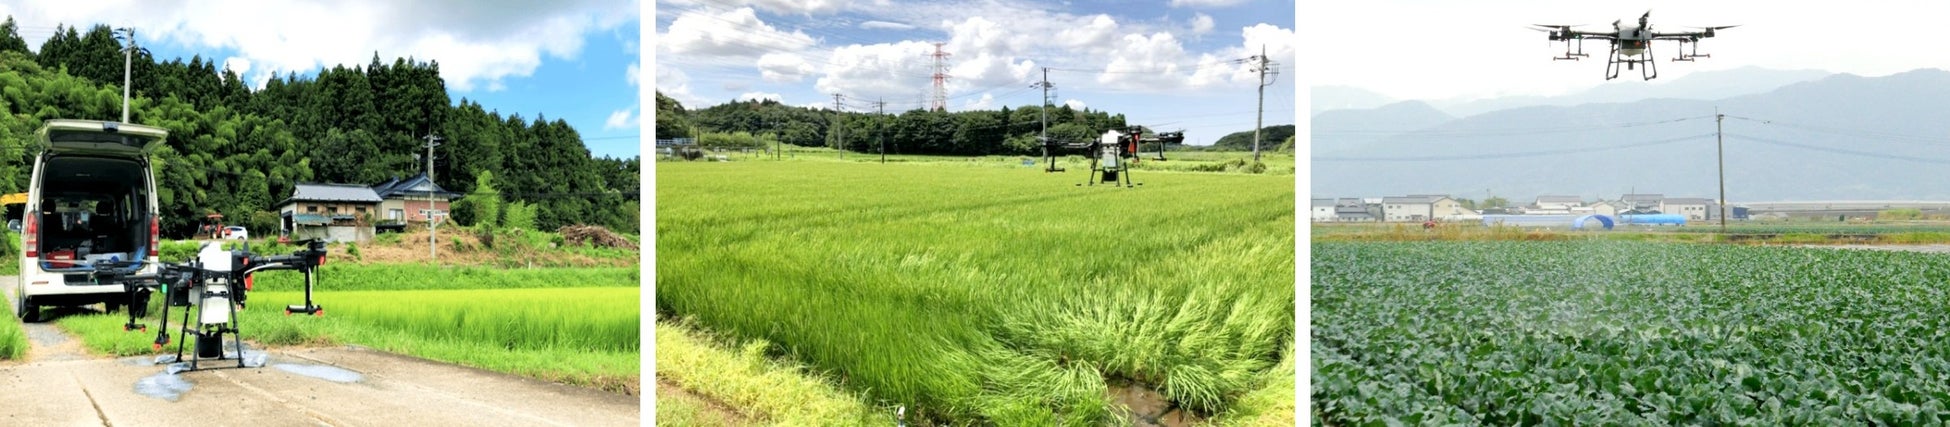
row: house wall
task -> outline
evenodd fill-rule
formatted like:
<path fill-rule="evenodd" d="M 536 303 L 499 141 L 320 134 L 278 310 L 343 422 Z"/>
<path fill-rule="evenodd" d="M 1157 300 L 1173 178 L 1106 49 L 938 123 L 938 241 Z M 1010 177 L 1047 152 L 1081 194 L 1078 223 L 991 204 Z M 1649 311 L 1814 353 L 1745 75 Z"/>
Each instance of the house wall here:
<path fill-rule="evenodd" d="M 1673 204 L 1662 206 L 1662 212 L 1668 214 L 1674 214 L 1683 215 L 1689 220 L 1702 220 L 1713 219 L 1709 213 L 1706 205 L 1692 204 Z"/>
<path fill-rule="evenodd" d="M 1443 198 L 1431 205 L 1431 216 L 1436 218 L 1449 219 L 1457 219 L 1474 213 L 1463 208 L 1460 202 L 1456 200 L 1448 198 Z"/>
<path fill-rule="evenodd" d="M 350 214 L 354 215 L 363 214 L 377 215 L 377 206 L 370 203 L 342 202 L 322 202 L 299 201 L 279 207 L 279 213 L 292 212 L 296 213 L 330 215 L 337 214 Z"/>
<path fill-rule="evenodd" d="M 389 198 L 380 203 L 378 207 L 378 214 L 374 217 L 379 220 L 395 219 L 394 210 L 400 210 L 399 215 L 404 220 L 410 222 L 426 222 L 426 218 L 423 212 L 428 206 L 427 198 L 423 195 L 418 197 L 399 197 Z M 445 199 L 434 200 L 432 205 L 435 210 L 451 213 L 451 203 Z"/>
<path fill-rule="evenodd" d="M 1434 205 L 1425 203 L 1383 203 L 1384 220 L 1392 222 L 1399 221 L 1423 221 L 1432 218 Z"/>
<path fill-rule="evenodd" d="M 1331 206 L 1313 206 L 1311 212 L 1311 221 L 1331 221 L 1335 219 L 1335 207 L 1330 205 Z"/>
<path fill-rule="evenodd" d="M 330 226 L 297 226 L 290 237 L 293 241 L 317 238 L 321 238 L 329 242 L 342 242 L 369 243 L 374 239 L 374 229 L 369 226 L 334 225 Z"/>

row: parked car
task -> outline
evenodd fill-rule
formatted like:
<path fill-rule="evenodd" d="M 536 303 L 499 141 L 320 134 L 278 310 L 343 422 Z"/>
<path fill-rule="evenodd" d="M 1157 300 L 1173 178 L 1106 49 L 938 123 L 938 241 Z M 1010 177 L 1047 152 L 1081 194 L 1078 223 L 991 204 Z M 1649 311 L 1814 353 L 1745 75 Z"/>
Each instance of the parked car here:
<path fill-rule="evenodd" d="M 146 293 L 138 293 L 121 282 L 95 278 L 96 267 L 137 268 L 136 274 L 155 274 L 158 268 L 159 205 L 150 156 L 167 136 L 166 129 L 113 122 L 59 119 L 47 121 L 35 134 L 42 149 L 34 159 L 23 214 L 15 312 L 25 321 L 39 321 L 42 306 L 77 306 L 104 303 L 110 312 L 127 304 L 139 314 L 147 308 Z"/>
<path fill-rule="evenodd" d="M 247 228 L 242 226 L 229 226 L 224 229 L 223 237 L 224 239 L 237 240 L 247 240 L 249 235 Z"/>

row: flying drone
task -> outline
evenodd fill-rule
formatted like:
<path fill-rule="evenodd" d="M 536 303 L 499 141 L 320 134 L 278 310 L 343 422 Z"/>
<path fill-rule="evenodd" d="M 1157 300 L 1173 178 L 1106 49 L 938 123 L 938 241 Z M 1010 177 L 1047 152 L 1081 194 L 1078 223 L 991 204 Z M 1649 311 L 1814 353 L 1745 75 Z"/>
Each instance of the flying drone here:
<path fill-rule="evenodd" d="M 176 360 L 189 362 L 189 370 L 197 370 L 199 360 L 224 360 L 224 335 L 231 335 L 238 367 L 245 367 L 244 353 L 235 314 L 245 304 L 247 292 L 252 288 L 252 275 L 258 272 L 278 270 L 296 270 L 305 276 L 305 304 L 287 306 L 284 312 L 321 315 L 324 309 L 311 301 L 315 270 L 324 264 L 326 252 L 325 242 L 317 239 L 298 242 L 304 248 L 287 255 L 254 255 L 247 249 L 227 251 L 214 243 L 205 243 L 193 259 L 183 263 L 162 263 L 156 274 L 139 275 L 140 264 L 105 261 L 97 265 L 92 277 L 98 281 L 115 281 L 127 283 L 131 307 L 146 301 L 149 294 L 159 290 L 166 298 L 158 332 L 152 347 L 159 351 L 171 341 L 169 334 L 169 307 L 183 307 L 177 340 Z M 125 331 L 146 330 L 146 326 L 137 322 L 136 310 L 128 310 L 129 320 L 124 326 Z M 183 359 L 184 345 L 193 334 L 196 338 L 195 352 L 191 358 Z M 190 319 L 192 308 L 196 313 L 195 320 Z"/>
<path fill-rule="evenodd" d="M 1566 52 L 1553 60 L 1577 60 L 1590 56 L 1581 49 L 1585 39 L 1608 40 L 1611 47 L 1606 72 L 1606 80 L 1618 78 L 1621 67 L 1626 70 L 1640 69 L 1645 80 L 1657 78 L 1656 62 L 1650 51 L 1651 42 L 1665 40 L 1679 42 L 1678 55 L 1671 60 L 1678 62 L 1689 62 L 1699 58 L 1710 58 L 1709 54 L 1698 54 L 1697 49 L 1700 39 L 1714 37 L 1717 31 L 1738 26 L 1691 27 L 1700 31 L 1668 32 L 1655 32 L 1648 22 L 1650 10 L 1639 17 L 1636 26 L 1617 20 L 1612 23 L 1613 32 L 1593 32 L 1573 30 L 1576 25 L 1555 25 L 1533 24 L 1532 29 L 1549 33 L 1549 40 L 1565 42 Z M 1577 42 L 1573 51 L 1573 41 Z"/>
<path fill-rule="evenodd" d="M 1047 172 L 1061 172 L 1065 170 L 1056 166 L 1056 158 L 1067 151 L 1074 152 L 1079 151 L 1092 158 L 1090 184 L 1109 183 L 1114 185 L 1135 186 L 1130 179 L 1131 165 L 1139 158 L 1139 143 L 1156 143 L 1160 145 L 1156 160 L 1164 160 L 1164 144 L 1183 143 L 1183 132 L 1162 132 L 1146 136 L 1142 127 L 1132 126 L 1120 131 L 1116 129 L 1108 130 L 1100 139 L 1084 142 L 1060 142 L 1044 137 L 1042 141 Z"/>

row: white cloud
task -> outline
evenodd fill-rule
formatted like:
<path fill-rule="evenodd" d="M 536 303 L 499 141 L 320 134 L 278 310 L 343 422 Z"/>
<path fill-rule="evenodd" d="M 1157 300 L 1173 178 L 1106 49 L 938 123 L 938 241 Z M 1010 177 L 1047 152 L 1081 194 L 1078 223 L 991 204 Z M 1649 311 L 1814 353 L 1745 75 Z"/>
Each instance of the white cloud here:
<path fill-rule="evenodd" d="M 670 25 L 659 41 L 659 46 L 671 53 L 688 56 L 750 58 L 760 56 L 766 53 L 797 51 L 816 44 L 814 39 L 799 31 L 788 33 L 779 30 L 759 19 L 752 8 L 745 7 L 720 13 L 694 10 L 681 13 Z"/>
<path fill-rule="evenodd" d="M 916 27 L 912 25 L 892 22 L 869 20 L 860 24 L 859 27 L 863 29 L 902 30 L 910 30 Z"/>
<path fill-rule="evenodd" d="M 634 87 L 639 85 L 642 72 L 640 68 L 640 62 L 633 62 L 626 68 L 626 80 L 628 84 Z"/>
<path fill-rule="evenodd" d="M 437 61 L 448 86 L 466 92 L 508 77 L 532 75 L 544 54 L 567 59 L 578 56 L 587 33 L 610 30 L 638 18 L 640 7 L 632 0 L 586 0 L 555 2 L 518 3 L 484 8 L 469 2 L 447 1 L 401 2 L 381 0 L 350 0 L 324 3 L 290 3 L 270 7 L 252 2 L 226 1 L 200 2 L 61 2 L 58 7 L 32 6 L 1 6 L 19 22 L 82 24 L 100 22 L 136 28 L 139 41 L 152 44 L 164 40 L 197 49 L 228 48 L 250 64 L 246 80 L 261 81 L 271 73 L 305 72 L 338 64 L 367 65 L 376 51 L 387 62 L 398 56 Z M 44 38 L 27 39 L 29 46 L 38 47 Z"/>
<path fill-rule="evenodd" d="M 621 110 L 618 110 L 609 115 L 603 128 L 607 130 L 636 128 L 640 125 L 641 116 L 636 113 L 636 108 L 632 107 Z"/>
<path fill-rule="evenodd" d="M 249 59 L 241 57 L 230 57 L 224 60 L 224 68 L 227 69 L 240 76 L 245 75 L 251 68 L 252 64 Z"/>
<path fill-rule="evenodd" d="M 931 85 L 931 70 L 924 55 L 934 50 L 933 44 L 916 41 L 903 41 L 898 43 L 885 43 L 869 45 L 849 45 L 836 48 L 829 59 L 825 75 L 816 80 L 814 87 L 820 94 L 840 93 L 861 99 L 874 99 L 881 98 L 906 99 L 918 93 L 925 93 Z"/>
<path fill-rule="evenodd" d="M 803 80 L 805 76 L 816 71 L 815 67 L 796 54 L 768 53 L 759 58 L 756 65 L 761 71 L 761 75 L 764 80 L 771 82 L 795 82 Z"/>
<path fill-rule="evenodd" d="M 999 55 L 1010 55 L 1026 51 L 1034 39 L 1028 36 L 1033 32 L 1025 31 L 1013 31 L 995 22 L 980 16 L 974 16 L 959 22 L 944 22 L 943 26 L 949 30 L 950 39 L 943 48 L 952 54 L 965 55 L 984 53 Z"/>
<path fill-rule="evenodd" d="M 1114 51 L 1110 60 L 1096 79 L 1098 83 L 1117 88 L 1132 89 L 1169 90 L 1184 85 L 1181 63 L 1186 62 L 1187 56 L 1181 44 L 1169 33 L 1159 32 L 1148 36 L 1133 34 L 1124 36 L 1122 46 Z"/>
<path fill-rule="evenodd" d="M 1063 103 L 1073 109 L 1080 110 L 1086 108 L 1086 104 L 1079 100 L 1073 99 L 1069 99 Z"/>
<path fill-rule="evenodd" d="M 987 93 L 983 93 L 980 99 L 969 101 L 964 103 L 963 110 L 985 110 L 995 108 L 993 94 Z"/>
<path fill-rule="evenodd" d="M 1236 5 L 1245 2 L 1245 0 L 1169 0 L 1170 7 L 1219 7 Z"/>
<path fill-rule="evenodd" d="M 1192 34 L 1204 34 L 1210 32 L 1214 27 L 1214 21 L 1212 17 L 1203 13 L 1197 13 L 1191 22 Z"/>
<path fill-rule="evenodd" d="M 755 91 L 753 92 L 747 92 L 740 95 L 736 99 L 740 101 L 761 100 L 771 100 L 777 102 L 782 102 L 781 94 L 760 92 Z"/>
<path fill-rule="evenodd" d="M 1259 83 L 1259 75 L 1252 71 L 1256 64 L 1250 62 L 1230 63 L 1220 63 L 1233 59 L 1246 58 L 1263 53 L 1274 62 L 1271 67 L 1281 69 L 1280 74 L 1290 75 L 1296 60 L 1295 38 L 1293 30 L 1265 24 L 1241 28 L 1242 45 L 1222 49 L 1216 56 L 1211 54 L 1202 55 L 1198 63 L 1203 65 L 1194 72 L 1189 82 L 1194 87 L 1206 87 L 1222 85 L 1232 86 L 1255 85 Z"/>
<path fill-rule="evenodd" d="M 1112 41 L 1119 28 L 1115 20 L 1108 16 L 1100 14 L 1090 19 L 1088 23 L 1065 29 L 1058 33 L 1054 40 L 1070 47 L 1104 47 Z"/>
<path fill-rule="evenodd" d="M 676 68 L 667 67 L 662 63 L 655 64 L 656 72 L 656 78 L 653 82 L 657 91 L 683 104 L 688 108 L 701 108 L 710 104 L 706 99 L 693 93 L 689 83 L 689 79 L 687 74 Z"/>

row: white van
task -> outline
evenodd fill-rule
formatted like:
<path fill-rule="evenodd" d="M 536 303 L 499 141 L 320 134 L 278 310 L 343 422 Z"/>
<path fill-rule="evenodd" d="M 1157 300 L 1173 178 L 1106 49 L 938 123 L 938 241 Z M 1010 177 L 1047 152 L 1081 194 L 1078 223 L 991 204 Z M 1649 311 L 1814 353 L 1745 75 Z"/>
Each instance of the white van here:
<path fill-rule="evenodd" d="M 16 291 L 16 311 L 24 321 L 39 321 L 41 307 L 75 306 L 104 303 L 110 312 L 130 303 L 138 295 L 119 282 L 97 280 L 91 273 L 98 267 L 139 268 L 136 274 L 154 274 L 158 268 L 159 204 L 149 155 L 164 142 L 168 132 L 160 128 L 111 122 L 62 119 L 47 121 L 37 134 L 42 150 L 35 159 L 22 221 L 20 273 Z M 139 315 L 146 310 L 146 301 L 138 301 L 133 308 Z"/>

